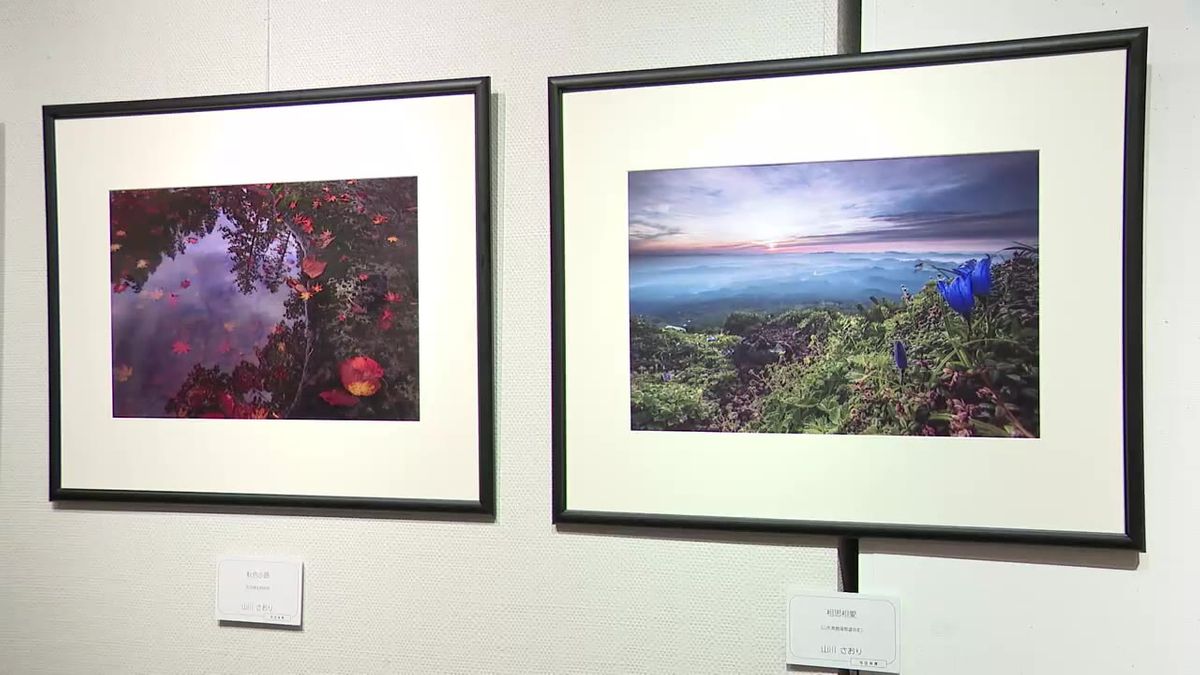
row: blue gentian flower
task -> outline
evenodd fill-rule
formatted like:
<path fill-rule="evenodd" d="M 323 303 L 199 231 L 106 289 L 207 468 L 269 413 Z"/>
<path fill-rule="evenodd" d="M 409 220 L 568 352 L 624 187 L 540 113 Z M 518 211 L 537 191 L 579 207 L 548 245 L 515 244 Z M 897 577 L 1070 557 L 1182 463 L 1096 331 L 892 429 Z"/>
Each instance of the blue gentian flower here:
<path fill-rule="evenodd" d="M 990 268 L 990 254 L 981 259 L 972 269 L 970 273 L 972 290 L 973 294 L 978 297 L 986 296 L 990 292 L 992 285 L 992 278 Z"/>
<path fill-rule="evenodd" d="M 956 276 L 951 280 L 938 279 L 937 288 L 940 294 L 947 303 L 951 309 L 965 317 L 969 317 L 974 305 L 974 298 L 972 288 L 971 273 L 962 274 L 959 270 L 956 270 Z"/>
<path fill-rule="evenodd" d="M 896 367 L 902 374 L 906 370 L 908 363 L 906 348 L 903 342 L 899 340 L 895 340 L 893 344 L 893 360 Z"/>
<path fill-rule="evenodd" d="M 992 279 L 990 267 L 991 259 L 990 255 L 985 255 L 981 260 L 969 259 L 953 270 L 955 275 L 969 278 L 971 282 L 971 289 L 974 296 L 979 297 L 984 297 L 991 291 Z"/>

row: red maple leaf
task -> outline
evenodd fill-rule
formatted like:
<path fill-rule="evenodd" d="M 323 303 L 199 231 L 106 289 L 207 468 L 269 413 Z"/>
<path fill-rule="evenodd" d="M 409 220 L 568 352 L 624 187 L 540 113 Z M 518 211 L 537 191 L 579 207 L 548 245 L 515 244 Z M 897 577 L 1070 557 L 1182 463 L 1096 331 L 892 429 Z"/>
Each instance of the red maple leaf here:
<path fill-rule="evenodd" d="M 402 295 L 395 292 L 390 291 L 385 294 L 385 300 L 390 303 L 394 303 L 399 302 L 403 299 Z"/>
<path fill-rule="evenodd" d="M 191 283 L 190 279 L 185 279 L 181 281 L 180 286 L 182 289 L 186 289 L 190 287 Z"/>
<path fill-rule="evenodd" d="M 314 199 L 312 202 L 312 207 L 315 209 L 319 209 L 322 203 L 320 199 Z"/>
<path fill-rule="evenodd" d="M 295 200 L 291 200 L 288 207 L 290 209 L 296 209 L 297 207 L 297 201 Z"/>
<path fill-rule="evenodd" d="M 369 279 L 369 275 L 365 273 L 363 273 L 358 275 L 358 280 L 364 282 L 368 280 Z"/>
<path fill-rule="evenodd" d="M 318 394 L 327 404 L 337 407 L 352 407 L 358 404 L 358 398 L 347 393 L 341 389 L 331 389 Z"/>
<path fill-rule="evenodd" d="M 190 352 L 191 348 L 190 344 L 182 340 L 177 340 L 173 342 L 171 350 L 175 354 L 186 354 Z"/>
<path fill-rule="evenodd" d="M 376 225 L 380 225 L 388 222 L 389 218 L 388 216 L 381 214 L 375 214 L 372 218 L 372 223 Z"/>
<path fill-rule="evenodd" d="M 301 268 L 305 275 L 311 278 L 318 278 L 325 270 L 328 264 L 314 257 L 307 257 L 302 260 Z"/>
<path fill-rule="evenodd" d="M 332 194 L 327 194 L 325 197 L 325 201 L 330 203 L 335 202 L 339 199 L 337 196 Z"/>

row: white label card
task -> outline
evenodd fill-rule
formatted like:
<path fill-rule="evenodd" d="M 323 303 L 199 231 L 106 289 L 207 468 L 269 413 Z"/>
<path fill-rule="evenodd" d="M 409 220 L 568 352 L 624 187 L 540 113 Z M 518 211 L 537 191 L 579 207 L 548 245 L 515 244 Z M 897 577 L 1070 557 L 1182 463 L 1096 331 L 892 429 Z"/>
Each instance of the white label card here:
<path fill-rule="evenodd" d="M 303 562 L 297 560 L 244 557 L 224 557 L 218 561 L 216 615 L 217 620 L 293 626 L 300 626 L 302 621 Z"/>
<path fill-rule="evenodd" d="M 787 599 L 787 664 L 854 669 L 864 671 L 900 673 L 899 628 L 899 601 L 892 598 L 846 593 L 813 593 L 798 589 L 789 589 Z"/>

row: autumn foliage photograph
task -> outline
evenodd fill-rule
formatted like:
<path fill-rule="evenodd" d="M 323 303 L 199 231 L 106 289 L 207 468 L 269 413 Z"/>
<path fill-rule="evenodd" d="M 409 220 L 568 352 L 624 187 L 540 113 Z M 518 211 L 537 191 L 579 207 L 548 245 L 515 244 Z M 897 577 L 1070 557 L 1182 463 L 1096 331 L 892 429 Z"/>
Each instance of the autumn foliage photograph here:
<path fill-rule="evenodd" d="M 113 416 L 147 418 L 418 420 L 419 408 L 417 178 L 401 177 L 203 187 L 110 191 L 110 228 Z"/>

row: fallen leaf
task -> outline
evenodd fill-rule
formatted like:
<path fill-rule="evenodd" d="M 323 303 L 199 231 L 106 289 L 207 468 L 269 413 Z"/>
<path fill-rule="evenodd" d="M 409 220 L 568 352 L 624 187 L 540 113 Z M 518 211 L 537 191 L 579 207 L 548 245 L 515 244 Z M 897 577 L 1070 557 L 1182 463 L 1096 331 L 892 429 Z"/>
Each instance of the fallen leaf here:
<path fill-rule="evenodd" d="M 115 378 L 118 383 L 125 383 L 131 378 L 134 372 L 133 367 L 127 364 L 122 364 L 115 369 L 114 372 Z"/>
<path fill-rule="evenodd" d="M 301 263 L 301 267 L 304 274 L 310 278 L 317 278 L 326 270 L 327 263 L 316 258 L 312 257 L 305 257 Z"/>
<path fill-rule="evenodd" d="M 189 288 L 192 282 L 188 279 L 183 279 L 180 284 L 180 288 L 185 289 Z"/>
<path fill-rule="evenodd" d="M 376 225 L 380 225 L 388 222 L 389 218 L 388 216 L 381 214 L 376 214 L 372 216 L 372 223 Z"/>
<path fill-rule="evenodd" d="M 187 238 L 187 242 L 190 244 L 197 244 L 199 240 L 197 237 L 191 236 Z"/>
<path fill-rule="evenodd" d="M 147 292 L 147 297 L 154 301 L 160 301 L 164 296 L 164 291 L 159 288 L 154 289 L 154 290 Z"/>
<path fill-rule="evenodd" d="M 119 237 L 117 238 L 122 238 L 126 236 L 126 231 L 122 229 L 119 229 L 114 232 L 114 236 Z"/>
<path fill-rule="evenodd" d="M 115 253 L 121 249 L 122 248 L 122 244 L 118 243 L 114 243 L 110 245 L 110 252 Z"/>
<path fill-rule="evenodd" d="M 386 241 L 390 243 L 398 243 L 399 239 L 398 236 L 393 235 L 386 237 Z"/>
<path fill-rule="evenodd" d="M 351 395 L 340 389 L 330 389 L 319 394 L 320 398 L 330 405 L 337 407 L 353 407 L 359 402 L 358 398 Z"/>
<path fill-rule="evenodd" d="M 339 365 L 339 373 L 342 384 L 349 393 L 358 396 L 371 396 L 379 391 L 384 371 L 378 362 L 368 356 L 356 356 L 345 360 Z"/>
<path fill-rule="evenodd" d="M 386 293 L 385 298 L 386 302 L 390 303 L 394 303 L 402 301 L 403 297 L 402 295 L 395 292 L 390 291 Z"/>
<path fill-rule="evenodd" d="M 113 286 L 113 291 L 119 294 L 124 292 L 128 288 L 128 284 L 122 281 L 123 282 L 119 282 Z"/>
<path fill-rule="evenodd" d="M 185 341 L 177 340 L 172 343 L 172 352 L 175 354 L 188 354 L 191 350 L 191 346 Z"/>
<path fill-rule="evenodd" d="M 135 266 L 139 269 L 146 269 L 149 265 L 149 261 L 146 259 L 138 259 Z"/>
<path fill-rule="evenodd" d="M 228 332 L 232 332 L 236 327 L 236 322 L 232 321 L 228 321 L 223 324 L 224 331 Z"/>

